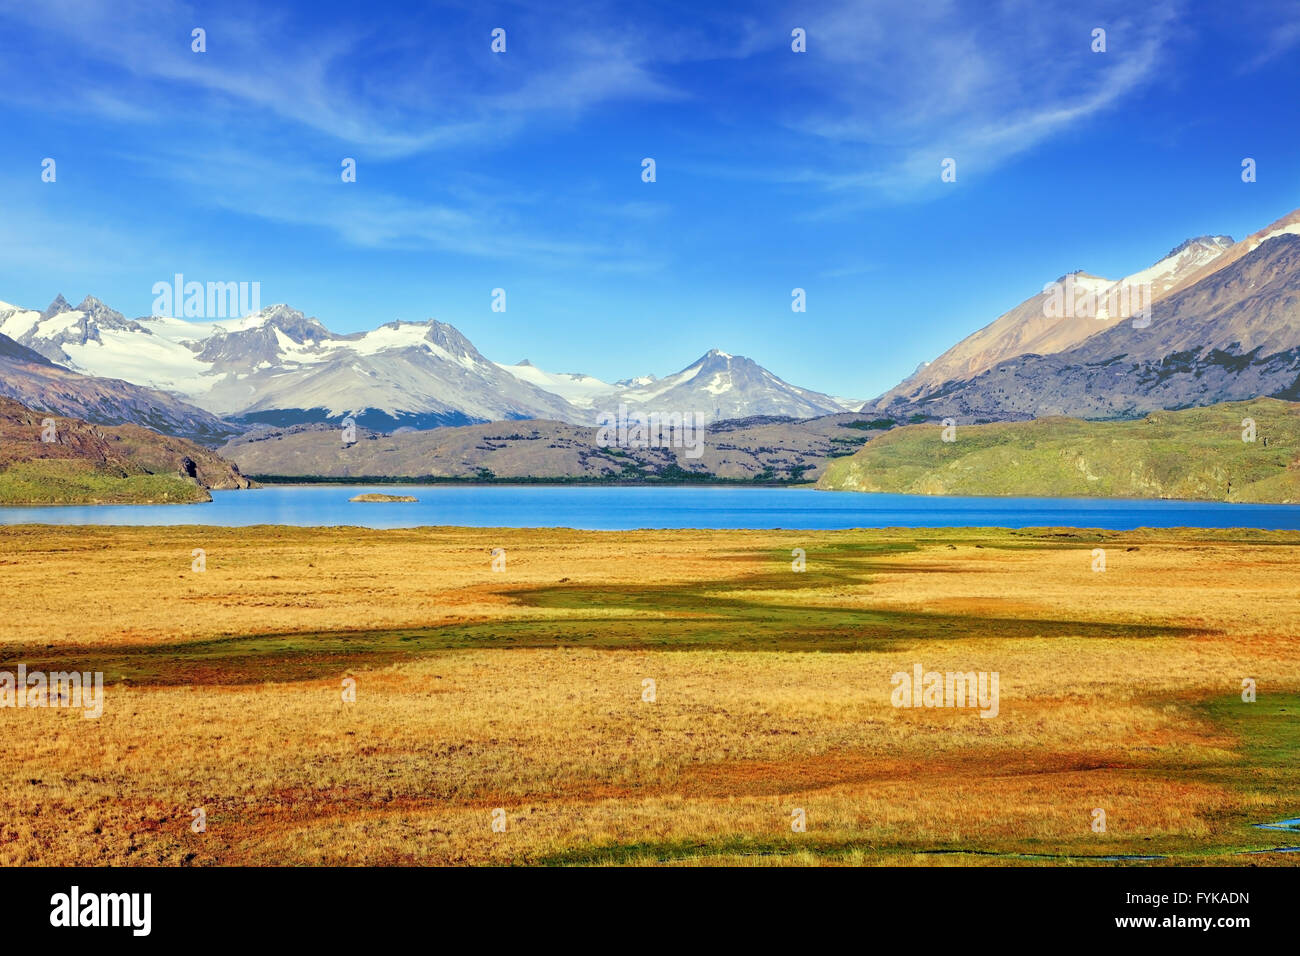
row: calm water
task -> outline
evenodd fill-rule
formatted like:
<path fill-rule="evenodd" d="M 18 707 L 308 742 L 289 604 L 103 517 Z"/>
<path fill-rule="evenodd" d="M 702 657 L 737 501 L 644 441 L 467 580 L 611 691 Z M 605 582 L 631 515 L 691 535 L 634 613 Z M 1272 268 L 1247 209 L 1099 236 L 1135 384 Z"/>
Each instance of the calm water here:
<path fill-rule="evenodd" d="M 977 498 L 848 493 L 782 488 L 445 485 L 429 486 L 319 486 L 273 486 L 253 491 L 214 492 L 214 502 L 196 505 L 145 505 L 0 508 L 0 524 L 35 523 L 121 525 L 200 524 L 222 526 L 273 524 L 304 526 L 344 525 L 385 528 L 449 525 L 488 527 L 563 527 L 610 530 L 691 528 L 820 529 L 957 526 L 988 527 L 1076 526 L 1124 530 L 1140 527 L 1170 527 L 1300 529 L 1300 506 L 1097 499 Z M 348 498 L 370 491 L 415 495 L 419 503 L 391 504 L 350 503 Z"/>

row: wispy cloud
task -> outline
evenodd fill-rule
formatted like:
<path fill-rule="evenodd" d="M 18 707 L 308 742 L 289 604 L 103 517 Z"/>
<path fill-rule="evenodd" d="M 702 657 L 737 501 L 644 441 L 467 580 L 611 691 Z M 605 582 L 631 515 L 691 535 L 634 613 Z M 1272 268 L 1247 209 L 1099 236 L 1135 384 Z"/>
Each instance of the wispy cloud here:
<path fill-rule="evenodd" d="M 1270 26 L 1266 42 L 1258 54 L 1241 66 L 1239 73 L 1249 73 L 1262 68 L 1288 53 L 1300 45 L 1300 17 Z M 1288 11 L 1293 18 L 1297 16 L 1292 5 Z"/>
<path fill-rule="evenodd" d="M 983 5 L 934 0 L 883 3 L 849 0 L 793 20 L 807 25 L 809 54 L 788 60 L 783 75 L 797 92 L 787 96 L 782 121 L 797 130 L 820 138 L 836 159 L 777 171 L 777 177 L 860 194 L 861 201 L 908 198 L 938 182 L 940 160 L 953 157 L 961 174 L 987 172 L 1120 104 L 1157 76 L 1179 7 L 1171 0 L 1150 5 L 1139 17 L 1125 12 L 1125 3 L 1103 2 L 1082 13 L 1075 4 L 1011 0 Z M 1090 49 L 1094 27 L 1106 30 L 1106 53 L 1095 53 Z"/>
<path fill-rule="evenodd" d="M 562 184 L 529 214 L 535 184 L 514 180 L 480 188 L 467 187 L 475 154 L 559 134 L 600 108 L 664 103 L 687 117 L 732 120 L 719 113 L 740 104 L 747 112 L 728 145 L 683 159 L 686 169 L 800 191 L 807 216 L 841 215 L 862 205 L 932 195 L 942 157 L 955 157 L 961 178 L 987 172 L 1122 103 L 1157 75 L 1178 3 L 1162 0 L 1132 16 L 1122 0 L 1101 0 L 1083 15 L 1070 0 L 959 3 L 954 0 L 836 0 L 814 6 L 759 3 L 741 13 L 706 10 L 690 17 L 596 4 L 567 9 L 516 4 L 486 14 L 473 4 L 354 10 L 350 19 L 266 11 L 261 4 L 204 10 L 182 1 L 0 0 L 0 22 L 22 32 L 24 42 L 0 52 L 0 97 L 38 107 L 55 100 L 112 122 L 158 130 L 158 147 L 130 157 L 171 182 L 190 187 L 193 201 L 279 223 L 322 227 L 352 245 L 380 248 L 425 248 L 488 257 L 580 262 L 602 269 L 654 269 L 665 256 L 647 257 L 622 225 L 657 218 L 665 206 L 581 194 L 575 183 Z M 342 190 L 320 161 L 330 150 L 374 164 L 458 153 L 447 182 L 408 194 L 376 184 Z M 717 60 L 730 87 L 718 95 L 689 81 L 695 66 Z M 489 52 L 489 15 L 508 25 L 508 55 Z M 746 137 L 767 144 L 782 127 L 798 145 L 735 153 Z M 792 26 L 808 30 L 808 52 L 797 56 L 788 49 Z M 1093 26 L 1108 30 L 1106 54 L 1088 51 Z M 190 29 L 207 29 L 207 53 L 190 52 Z M 582 229 L 554 210 L 583 210 L 590 214 Z M 57 58 L 58 70 L 32 69 Z"/>
<path fill-rule="evenodd" d="M 371 156 L 395 158 L 462 143 L 500 137 L 525 122 L 556 113 L 569 115 L 618 98 L 667 99 L 679 95 L 654 75 L 647 52 L 625 34 L 583 24 L 580 17 L 518 12 L 515 45 L 504 58 L 489 51 L 490 35 L 479 22 L 443 8 L 441 23 L 415 6 L 404 11 L 405 23 L 380 9 L 358 8 L 364 18 L 345 23 L 314 15 L 293 20 L 259 6 L 202 12 L 177 0 L 98 2 L 55 0 L 34 4 L 0 0 L 0 15 L 54 51 L 75 50 L 75 57 L 61 60 L 59 70 L 45 74 L 35 95 L 9 83 L 8 94 L 34 105 L 54 97 L 114 119 L 159 118 L 209 109 L 218 114 L 251 110 L 366 149 Z M 207 53 L 191 52 L 189 31 L 196 26 L 207 31 Z M 95 71 L 108 70 L 118 89 L 111 95 L 97 89 Z"/>
<path fill-rule="evenodd" d="M 847 169 L 843 159 L 807 170 L 802 179 L 851 188 L 897 188 L 935 165 L 934 155 L 962 152 L 979 168 L 991 168 L 1068 126 L 1113 106 L 1153 76 L 1178 9 L 1175 0 L 1161 0 L 1134 16 L 1120 0 L 1101 0 L 1084 14 L 1066 0 L 960 3 L 955 0 L 844 0 L 812 6 L 756 5 L 748 16 L 702 13 L 696 22 L 632 21 L 637 12 L 597 5 L 565 11 L 517 6 L 499 14 L 510 26 L 510 53 L 502 58 L 489 53 L 486 20 L 469 8 L 405 9 L 400 20 L 383 9 L 364 9 L 350 22 L 314 16 L 292 19 L 257 6 L 203 12 L 180 0 L 123 0 L 110 4 L 80 0 L 0 1 L 0 15 L 46 41 L 48 50 L 76 50 L 42 81 L 63 87 L 58 93 L 110 118 L 139 120 L 202 111 L 290 122 L 382 157 L 396 158 L 482 140 L 500 141 L 522 128 L 613 102 L 686 101 L 707 109 L 708 96 L 668 80 L 674 67 L 694 61 L 730 59 L 779 122 L 858 154 L 862 168 Z M 1277 33 L 1262 57 L 1275 57 L 1300 39 L 1293 26 Z M 789 53 L 789 29 L 796 24 L 808 30 L 808 54 Z M 1094 25 L 1108 30 L 1108 53 L 1096 56 L 1087 50 Z M 208 54 L 195 55 L 188 46 L 193 25 L 208 30 Z M 93 69 L 114 71 L 111 94 L 94 82 Z M 1 95 L 21 95 L 22 85 L 11 83 Z"/>
<path fill-rule="evenodd" d="M 214 147 L 199 153 L 162 146 L 148 155 L 126 157 L 148 174 L 186 189 L 190 202 L 256 220 L 326 230 L 345 244 L 367 249 L 426 250 L 502 260 L 520 260 L 542 266 L 582 264 L 592 270 L 630 273 L 652 271 L 663 266 L 662 254 L 649 251 L 634 236 L 622 236 L 603 223 L 609 210 L 575 199 L 571 206 L 575 218 L 589 210 L 595 223 L 575 222 L 569 230 L 538 230 L 523 212 L 534 197 L 502 188 L 462 183 L 449 190 L 445 201 L 401 195 L 366 182 L 367 169 L 361 165 L 358 184 L 342 184 L 338 170 L 312 165 L 306 157 L 270 156 L 232 146 Z M 628 216 L 652 216 L 651 207 L 635 203 L 624 212 Z M 223 189 L 212 190 L 212 183 L 222 183 Z"/>
<path fill-rule="evenodd" d="M 648 41 L 613 17 L 514 6 L 506 12 L 508 54 L 500 57 L 490 51 L 490 31 L 473 7 L 404 8 L 405 24 L 389 10 L 361 8 L 353 22 L 266 12 L 258 5 L 202 11 L 179 0 L 96 2 L 61 0 L 32 4 L 0 0 L 0 32 L 7 24 L 24 37 L 23 48 L 0 58 L 0 99 L 43 110 L 52 101 L 105 121 L 158 129 L 156 147 L 124 151 L 118 157 L 188 191 L 191 201 L 272 222 L 319 227 L 358 247 L 435 250 L 500 259 L 529 259 L 542 266 L 562 261 L 608 271 L 645 271 L 662 265 L 662 255 L 649 255 L 602 220 L 593 201 L 586 236 L 570 235 L 563 222 L 531 222 L 521 211 L 535 201 L 528 183 L 496 183 L 475 189 L 464 184 L 476 175 L 461 155 L 432 188 L 408 195 L 380 186 L 375 165 L 460 149 L 499 150 L 538 124 L 563 128 L 594 107 L 622 100 L 671 101 L 682 96 L 657 75 Z M 363 185 L 345 189 L 321 160 L 330 153 L 360 157 Z M 206 29 L 207 53 L 192 52 L 190 30 Z M 61 69 L 37 72 L 35 66 L 57 55 Z M 575 214 L 588 208 L 580 195 L 570 203 Z M 648 208 L 632 204 L 630 213 L 644 219 Z"/>

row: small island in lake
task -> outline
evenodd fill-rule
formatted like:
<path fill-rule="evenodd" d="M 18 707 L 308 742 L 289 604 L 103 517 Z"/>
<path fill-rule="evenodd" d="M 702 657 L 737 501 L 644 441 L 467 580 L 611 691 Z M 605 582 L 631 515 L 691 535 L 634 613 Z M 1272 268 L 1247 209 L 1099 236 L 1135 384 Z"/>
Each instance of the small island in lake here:
<path fill-rule="evenodd" d="M 379 493 L 366 493 L 354 497 L 348 500 L 352 502 L 378 502 L 382 503 L 391 502 L 418 502 L 418 498 L 408 495 L 391 495 Z"/>

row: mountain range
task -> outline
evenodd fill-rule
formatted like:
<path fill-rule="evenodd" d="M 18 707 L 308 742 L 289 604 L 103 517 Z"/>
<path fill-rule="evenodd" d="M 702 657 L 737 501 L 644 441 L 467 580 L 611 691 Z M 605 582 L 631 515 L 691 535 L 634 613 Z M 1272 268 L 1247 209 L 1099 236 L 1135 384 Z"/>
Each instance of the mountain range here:
<path fill-rule="evenodd" d="M 238 319 L 197 322 L 165 317 L 128 318 L 89 295 L 74 308 L 60 295 L 42 312 L 0 303 L 0 334 L 17 346 L 71 372 L 137 383 L 237 425 L 288 425 L 353 419 L 364 428 L 391 430 L 537 418 L 590 425 L 624 405 L 649 412 L 697 412 L 714 421 L 764 414 L 804 418 L 843 412 L 859 404 L 791 385 L 749 359 L 713 349 L 681 371 L 661 379 L 649 375 L 608 384 L 589 375 L 545 372 L 526 361 L 510 366 L 489 361 L 455 327 L 439 321 L 391 322 L 366 332 L 335 334 L 318 320 L 281 304 Z"/>
<path fill-rule="evenodd" d="M 1046 292 L 1035 295 L 959 343 L 888 392 L 863 406 L 862 412 L 902 419 L 918 415 L 964 422 L 1031 419 L 1055 414 L 1090 419 L 1134 418 L 1148 412 L 1268 396 L 1296 399 L 1300 364 L 1300 213 L 1299 209 L 1238 243 L 1221 236 L 1189 240 L 1148 270 L 1115 282 L 1077 273 L 1083 288 L 1102 296 L 1115 284 L 1152 282 L 1152 305 L 1146 322 L 1120 316 L 1048 315 Z"/>
<path fill-rule="evenodd" d="M 132 424 L 146 426 L 160 433 L 189 438 L 211 446 L 239 433 L 241 429 L 168 393 L 121 380 L 77 373 L 55 363 L 0 333 L 0 396 L 14 400 L 29 408 L 80 419 L 99 425 Z"/>
<path fill-rule="evenodd" d="M 348 417 L 375 434 L 531 418 L 587 428 L 625 405 L 631 412 L 696 412 L 713 422 L 762 417 L 797 424 L 854 410 L 867 422 L 895 424 L 949 418 L 960 424 L 1067 416 L 1093 420 L 1130 419 L 1155 411 L 1267 397 L 1300 399 L 1300 215 L 1299 209 L 1240 241 L 1216 234 L 1189 239 L 1151 266 L 1117 280 L 1078 271 L 1062 277 L 970 335 L 879 397 L 862 404 L 790 384 L 748 358 L 712 349 L 676 374 L 607 382 L 586 374 L 546 372 L 526 360 L 510 366 L 489 360 L 453 326 L 436 320 L 390 322 L 368 331 L 342 334 L 283 304 L 238 318 L 198 322 L 158 316 L 130 319 L 90 295 L 74 307 L 60 295 L 41 312 L 0 302 L 0 392 L 26 405 L 103 424 L 131 422 L 216 445 L 253 428 L 339 423 Z M 1111 306 L 1110 293 L 1142 286 L 1151 289 L 1143 320 Z M 1082 312 L 1052 308 L 1054 292 L 1066 283 L 1098 304 Z"/>
<path fill-rule="evenodd" d="M 1055 280 L 1059 284 L 1071 279 L 1080 291 L 1093 294 L 1101 304 L 1092 321 L 1078 317 L 1049 317 L 1047 292 L 1033 296 L 924 365 L 875 403 L 888 404 L 897 397 L 915 398 L 941 388 L 947 381 L 968 379 L 1007 359 L 1024 354 L 1050 354 L 1067 350 L 1122 319 L 1108 314 L 1107 293 L 1113 288 L 1151 282 L 1153 303 L 1165 297 L 1190 275 L 1218 257 L 1234 243 L 1229 236 L 1207 236 L 1185 241 L 1152 267 L 1116 281 L 1079 271 Z"/>

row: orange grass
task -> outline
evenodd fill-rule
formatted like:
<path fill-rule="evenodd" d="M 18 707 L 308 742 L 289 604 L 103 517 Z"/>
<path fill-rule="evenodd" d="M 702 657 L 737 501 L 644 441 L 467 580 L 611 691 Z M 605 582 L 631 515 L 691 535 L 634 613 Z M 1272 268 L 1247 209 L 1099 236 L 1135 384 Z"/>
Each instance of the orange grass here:
<path fill-rule="evenodd" d="M 1300 534 L 1253 532 L 1017 532 L 972 530 L 811 532 L 577 532 L 564 530 L 97 528 L 0 528 L 0 668 L 103 669 L 107 685 L 104 716 L 90 721 L 69 710 L 0 709 L 0 864 L 751 863 L 1079 863 L 1110 854 L 1158 855 L 1176 863 L 1296 863 L 1296 854 L 1241 855 L 1289 842 L 1249 824 L 1300 815 L 1291 726 L 1299 708 Z M 891 707 L 891 675 L 921 662 L 927 670 L 998 671 L 1000 713 Z M 1258 681 L 1259 701 L 1240 701 L 1242 678 Z M 190 571 L 192 548 L 207 550 L 207 572 Z M 1091 571 L 1093 547 L 1107 549 L 1107 572 Z M 806 810 L 807 833 L 791 832 L 792 809 Z M 807 551 L 807 571 L 791 571 L 791 548 Z M 492 832 L 492 809 L 506 810 L 507 832 Z M 491 571 L 494 547 L 507 549 L 506 571 Z M 1091 830 L 1093 808 L 1106 809 L 1106 833 Z M 206 811 L 206 832 L 191 832 L 192 809 Z M 342 701 L 342 680 L 356 679 L 356 703 Z M 641 701 L 645 679 L 656 681 L 657 700 Z"/>

